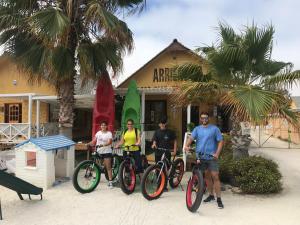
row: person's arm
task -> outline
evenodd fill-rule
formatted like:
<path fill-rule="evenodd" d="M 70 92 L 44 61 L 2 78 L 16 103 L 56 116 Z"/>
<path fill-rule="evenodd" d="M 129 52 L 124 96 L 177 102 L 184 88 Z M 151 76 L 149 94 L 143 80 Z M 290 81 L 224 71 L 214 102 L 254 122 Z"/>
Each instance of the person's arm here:
<path fill-rule="evenodd" d="M 224 140 L 222 140 L 218 142 L 218 145 L 217 150 L 215 154 L 213 154 L 214 158 L 218 159 L 219 157 L 224 144 Z"/>
<path fill-rule="evenodd" d="M 110 131 L 109 137 L 110 135 L 108 142 L 103 146 L 108 146 L 112 144 L 112 135 Z"/>
<path fill-rule="evenodd" d="M 194 140 L 192 136 L 190 136 L 187 141 L 185 147 L 184 145 L 184 149 L 186 152 L 190 150 L 190 146 L 191 144 Z"/>
<path fill-rule="evenodd" d="M 141 135 L 139 129 L 137 132 L 137 143 L 136 141 L 135 145 L 140 145 L 141 143 Z"/>
<path fill-rule="evenodd" d="M 95 146 L 97 139 L 96 135 L 92 140 L 93 141 L 88 142 L 87 145 L 90 146 Z"/>
<path fill-rule="evenodd" d="M 174 143 L 173 151 L 174 153 L 172 154 L 176 155 L 177 151 L 177 140 L 175 138 Z"/>
<path fill-rule="evenodd" d="M 191 135 L 188 139 L 185 146 L 184 145 L 184 149 L 187 153 L 190 149 L 190 146 L 193 141 L 197 138 L 197 128 L 194 128 Z"/>
<path fill-rule="evenodd" d="M 152 146 L 152 149 L 157 148 L 157 131 L 155 131 L 155 132 L 152 139 L 153 140 L 151 148 Z"/>
<path fill-rule="evenodd" d="M 213 153 L 214 158 L 218 159 L 220 155 L 222 148 L 224 144 L 224 142 L 222 134 L 219 128 L 216 128 L 216 141 L 218 142 L 218 146 L 216 151 L 214 155 Z"/>
<path fill-rule="evenodd" d="M 116 144 L 115 148 L 120 148 L 118 147 L 124 144 L 124 134 L 122 134 L 120 141 Z"/>

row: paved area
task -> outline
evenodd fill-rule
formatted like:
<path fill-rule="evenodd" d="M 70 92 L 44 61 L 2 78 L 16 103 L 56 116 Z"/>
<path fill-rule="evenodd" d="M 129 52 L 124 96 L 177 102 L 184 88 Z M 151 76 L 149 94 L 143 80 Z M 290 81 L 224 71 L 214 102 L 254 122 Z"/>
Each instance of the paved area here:
<path fill-rule="evenodd" d="M 134 194 L 127 196 L 118 188 L 109 189 L 105 180 L 102 178 L 99 186 L 93 193 L 82 195 L 75 191 L 72 186 L 71 182 L 65 183 L 45 191 L 43 201 L 36 200 L 32 201 L 20 201 L 15 193 L 0 186 L 0 195 L 3 211 L 4 220 L 0 221 L 0 225 L 21 225 L 44 225 L 92 224 L 119 225 L 156 225 L 160 224 L 167 225 L 192 225 L 196 224 L 215 225 L 300 225 L 300 149 L 257 148 L 253 148 L 249 153 L 262 155 L 279 163 L 280 169 L 283 175 L 283 183 L 284 189 L 282 193 L 267 196 L 234 194 L 229 190 L 222 193 L 225 206 L 222 210 L 218 209 L 216 203 L 202 204 L 197 212 L 193 214 L 186 209 L 185 200 L 185 192 L 179 188 L 163 194 L 161 198 L 151 202 L 144 199 L 138 188 Z M 184 175 L 183 186 L 185 189 L 189 173 Z M 279 141 L 277 145 L 283 144 Z"/>

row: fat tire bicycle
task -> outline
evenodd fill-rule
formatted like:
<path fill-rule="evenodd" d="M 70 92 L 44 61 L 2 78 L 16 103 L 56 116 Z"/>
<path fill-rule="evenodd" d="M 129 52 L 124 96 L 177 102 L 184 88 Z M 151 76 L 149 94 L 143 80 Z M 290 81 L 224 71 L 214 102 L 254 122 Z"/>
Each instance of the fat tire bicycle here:
<path fill-rule="evenodd" d="M 203 196 L 206 191 L 206 187 L 207 187 L 204 177 L 204 172 L 205 172 L 202 166 L 206 161 L 211 160 L 215 157 L 214 156 L 210 154 L 202 153 L 196 153 L 196 164 L 193 166 L 192 173 L 191 177 L 189 179 L 186 191 L 186 205 L 189 211 L 194 212 L 196 212 L 200 206 L 202 201 Z M 210 159 L 205 159 L 203 158 L 207 157 Z"/>
<path fill-rule="evenodd" d="M 182 179 L 184 172 L 184 163 L 182 159 L 178 157 L 175 161 L 175 155 L 170 163 L 166 156 L 166 152 L 170 149 L 158 148 L 156 149 L 164 152 L 163 153 L 160 161 L 159 161 L 154 165 L 148 167 L 145 172 L 142 178 L 141 184 L 141 188 L 143 196 L 148 200 L 152 200 L 157 199 L 161 196 L 163 192 L 166 187 L 168 180 L 171 187 L 175 188 L 179 186 Z"/>
<path fill-rule="evenodd" d="M 136 185 L 136 167 L 134 158 L 132 155 L 132 151 L 129 151 L 130 147 L 136 146 L 138 145 L 133 145 L 129 146 L 123 146 L 124 155 L 122 163 L 120 165 L 119 169 L 118 178 L 120 185 L 121 189 L 124 193 L 128 195 L 133 193 L 135 189 Z M 147 159 L 145 155 L 141 155 L 143 169 L 144 169 L 148 167 L 148 163 Z"/>
<path fill-rule="evenodd" d="M 104 157 L 96 151 L 95 151 L 90 155 L 92 155 L 92 159 L 83 161 L 75 168 L 72 181 L 74 187 L 78 192 L 83 193 L 89 193 L 93 191 L 98 185 L 100 181 L 101 177 L 101 173 L 104 173 L 107 180 L 109 180 L 108 173 L 103 164 Z M 121 161 L 121 157 L 116 154 L 113 154 L 111 164 L 112 162 L 112 180 L 114 180 L 117 176 L 119 168 Z M 96 149 L 103 147 L 101 145 L 96 145 Z"/>

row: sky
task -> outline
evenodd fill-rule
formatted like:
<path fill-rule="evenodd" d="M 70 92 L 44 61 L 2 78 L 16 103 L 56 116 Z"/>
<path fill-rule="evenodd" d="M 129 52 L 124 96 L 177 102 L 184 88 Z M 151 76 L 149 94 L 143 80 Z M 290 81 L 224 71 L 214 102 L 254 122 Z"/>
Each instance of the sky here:
<path fill-rule="evenodd" d="M 217 33 L 216 28 L 219 21 L 228 23 L 238 32 L 244 29 L 244 25 L 251 25 L 253 21 L 260 26 L 271 24 L 275 27 L 274 43 L 272 55 L 273 59 L 278 61 L 291 62 L 294 64 L 294 70 L 300 69 L 300 1 L 298 0 L 192 0 L 147 0 L 147 8 L 138 15 L 122 18 L 128 25 L 134 35 L 135 48 L 131 55 L 126 55 L 124 59 L 124 69 L 117 81 L 117 84 L 132 74 L 172 42 L 174 38 L 187 47 L 193 50 L 199 46 L 212 45 L 217 39 Z M 291 91 L 292 95 L 300 96 L 300 85 L 294 87 Z"/>

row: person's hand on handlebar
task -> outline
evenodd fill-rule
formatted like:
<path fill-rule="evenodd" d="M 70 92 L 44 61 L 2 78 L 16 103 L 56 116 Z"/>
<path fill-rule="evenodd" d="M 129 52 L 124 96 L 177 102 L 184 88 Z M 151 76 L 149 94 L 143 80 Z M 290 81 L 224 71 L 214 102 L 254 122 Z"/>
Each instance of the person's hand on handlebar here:
<path fill-rule="evenodd" d="M 219 157 L 219 154 L 215 153 L 214 155 L 213 153 L 213 158 L 216 159 L 220 158 Z"/>
<path fill-rule="evenodd" d="M 154 142 L 151 147 L 153 148 L 151 149 L 157 149 L 157 146 Z"/>
<path fill-rule="evenodd" d="M 191 147 L 189 146 L 185 146 L 184 148 L 185 152 L 188 152 L 186 153 L 190 152 Z"/>

